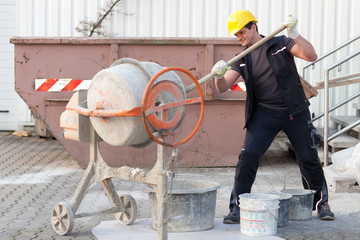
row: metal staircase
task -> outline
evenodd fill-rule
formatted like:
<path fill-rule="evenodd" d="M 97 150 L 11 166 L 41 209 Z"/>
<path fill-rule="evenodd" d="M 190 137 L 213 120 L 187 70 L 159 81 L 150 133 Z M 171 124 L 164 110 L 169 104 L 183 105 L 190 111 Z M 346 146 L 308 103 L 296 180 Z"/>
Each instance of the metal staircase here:
<path fill-rule="evenodd" d="M 319 93 L 318 97 L 310 100 L 312 104 L 313 120 L 315 127 L 317 127 L 323 143 L 323 153 L 322 160 L 325 166 L 329 165 L 330 154 L 342 149 L 348 148 L 354 146 L 360 142 L 360 61 L 360 34 L 320 57 L 314 62 L 308 64 L 303 67 L 303 78 L 315 86 Z"/>

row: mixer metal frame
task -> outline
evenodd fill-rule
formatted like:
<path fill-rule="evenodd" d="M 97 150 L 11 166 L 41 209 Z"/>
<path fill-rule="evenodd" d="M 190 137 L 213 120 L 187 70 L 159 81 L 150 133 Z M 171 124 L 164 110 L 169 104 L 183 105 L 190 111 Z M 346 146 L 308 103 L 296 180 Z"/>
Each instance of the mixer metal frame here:
<path fill-rule="evenodd" d="M 118 179 L 140 182 L 152 186 L 155 191 L 157 199 L 158 229 L 158 239 L 167 240 L 167 235 L 168 185 L 168 175 L 172 174 L 168 169 L 170 161 L 174 161 L 177 156 L 176 148 L 172 148 L 172 153 L 170 158 L 167 156 L 168 148 L 158 144 L 157 155 L 158 155 L 156 163 L 150 171 L 145 171 L 138 168 L 132 168 L 125 166 L 118 168 L 108 166 L 101 156 L 99 149 L 100 138 L 91 126 L 90 137 L 91 141 L 90 146 L 90 161 L 80 183 L 71 199 L 70 203 L 62 202 L 54 206 L 51 216 L 51 223 L 56 233 L 60 235 L 64 235 L 71 232 L 74 224 L 74 219 L 84 217 L 110 213 L 114 213 L 117 220 L 123 225 L 128 225 L 133 223 L 137 215 L 137 208 L 136 203 L 133 197 L 129 195 L 122 195 L 118 196 L 114 185 L 110 178 L 120 178 Z M 87 191 L 97 183 L 101 183 L 105 193 L 111 202 L 112 208 L 98 212 L 90 213 L 84 213 L 76 214 L 77 211 Z M 164 139 L 164 136 L 159 137 Z"/>
<path fill-rule="evenodd" d="M 177 146 L 186 142 L 195 134 L 201 122 L 204 110 L 204 103 L 202 91 L 200 85 L 192 74 L 185 69 L 177 68 L 165 68 L 151 78 L 144 93 L 142 107 L 137 107 L 128 111 L 106 110 L 90 110 L 78 104 L 75 109 L 80 115 L 96 117 L 121 117 L 125 116 L 130 117 L 142 116 L 144 125 L 149 135 L 157 144 L 157 161 L 151 170 L 147 171 L 137 168 L 132 168 L 127 166 L 117 167 L 111 167 L 105 162 L 100 153 L 99 144 L 101 138 L 96 132 L 90 121 L 86 121 L 89 130 L 90 150 L 90 161 L 74 194 L 71 199 L 70 203 L 65 202 L 61 202 L 55 205 L 51 214 L 51 224 L 56 233 L 60 235 L 64 235 L 70 232 L 74 225 L 74 219 L 84 217 L 111 213 L 115 214 L 115 218 L 123 225 L 128 225 L 133 223 L 137 216 L 137 207 L 135 199 L 130 195 L 118 195 L 111 178 L 116 178 L 124 180 L 140 182 L 153 187 L 157 200 L 157 224 L 158 240 L 168 240 L 168 230 L 167 225 L 170 220 L 168 217 L 168 176 L 174 177 L 174 173 L 169 170 L 170 163 L 177 161 Z M 178 102 L 170 103 L 154 107 L 155 105 L 156 94 L 160 93 L 157 87 L 151 92 L 152 86 L 155 81 L 161 74 L 174 70 L 181 71 L 186 74 L 193 80 L 200 95 L 198 98 L 186 99 L 177 99 Z M 200 103 L 201 110 L 199 119 L 191 134 L 181 141 L 175 142 L 171 144 L 165 141 L 168 136 L 171 136 L 175 126 L 180 120 L 172 121 L 168 122 L 167 109 L 193 103 Z M 109 198 L 112 208 L 101 211 L 90 213 L 76 213 L 84 197 L 90 188 L 99 183 L 101 184 L 107 197 Z M 156 120 L 160 125 L 169 126 L 163 131 L 156 130 L 155 134 L 151 132 L 148 124 L 153 124 Z M 158 114 L 156 118 L 153 117 L 153 122 L 149 121 L 149 116 L 156 113 Z M 169 156 L 169 149 L 171 149 L 171 155 Z M 149 95 L 152 100 L 148 101 Z"/>

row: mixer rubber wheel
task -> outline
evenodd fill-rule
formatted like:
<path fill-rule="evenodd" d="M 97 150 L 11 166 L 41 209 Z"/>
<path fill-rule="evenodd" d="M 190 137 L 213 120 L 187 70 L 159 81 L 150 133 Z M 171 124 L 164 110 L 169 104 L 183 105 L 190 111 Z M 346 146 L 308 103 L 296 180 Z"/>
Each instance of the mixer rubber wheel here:
<path fill-rule="evenodd" d="M 141 112 L 144 126 L 151 139 L 160 144 L 167 147 L 172 147 L 180 145 L 186 142 L 192 138 L 198 129 L 201 123 L 204 111 L 204 100 L 202 91 L 200 85 L 194 76 L 189 71 L 182 68 L 174 67 L 168 67 L 170 68 L 165 68 L 160 71 L 151 78 L 144 92 L 143 96 Z M 156 137 L 151 129 L 162 134 L 169 134 L 175 135 L 173 132 L 182 121 L 183 114 L 180 113 L 180 109 L 186 105 L 200 103 L 200 113 L 196 125 L 189 135 L 181 140 L 175 141 L 172 143 L 165 142 Z M 186 97 L 181 95 L 175 84 L 168 81 L 161 81 L 155 84 L 154 83 L 159 76 L 169 71 L 179 71 L 185 73 L 194 82 L 200 97 L 184 99 Z M 167 91 L 173 95 L 176 100 L 175 102 L 166 103 L 163 105 L 157 105 L 156 99 L 161 93 L 161 91 Z M 174 108 L 178 108 L 174 117 L 170 120 L 161 118 L 156 116 L 157 113 L 163 111 L 167 111 Z"/>
<path fill-rule="evenodd" d="M 135 199 L 130 195 L 124 194 L 120 194 L 119 197 L 121 203 L 124 207 L 125 208 L 125 212 L 121 212 L 115 213 L 115 218 L 123 225 L 131 225 L 135 220 L 137 216 L 137 205 Z"/>
<path fill-rule="evenodd" d="M 59 202 L 61 203 L 56 204 L 52 210 L 51 217 L 51 223 L 54 230 L 58 235 L 64 235 L 68 233 L 73 229 L 74 223 L 74 215 L 70 205 L 68 203 L 64 202 Z"/>

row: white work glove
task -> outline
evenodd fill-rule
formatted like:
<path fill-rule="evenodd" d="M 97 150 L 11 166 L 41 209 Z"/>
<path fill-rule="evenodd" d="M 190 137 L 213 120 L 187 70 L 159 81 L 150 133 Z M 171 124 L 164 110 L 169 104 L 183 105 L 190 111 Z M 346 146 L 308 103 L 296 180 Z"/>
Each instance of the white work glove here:
<path fill-rule="evenodd" d="M 217 62 L 212 69 L 212 72 L 215 72 L 216 74 L 215 78 L 219 79 L 223 78 L 224 75 L 231 67 L 227 65 L 227 63 L 223 60 L 221 60 Z"/>
<path fill-rule="evenodd" d="M 287 21 L 281 25 L 287 27 L 287 36 L 293 39 L 297 38 L 299 35 L 297 28 L 296 28 L 298 20 L 297 18 L 291 15 L 289 15 Z"/>

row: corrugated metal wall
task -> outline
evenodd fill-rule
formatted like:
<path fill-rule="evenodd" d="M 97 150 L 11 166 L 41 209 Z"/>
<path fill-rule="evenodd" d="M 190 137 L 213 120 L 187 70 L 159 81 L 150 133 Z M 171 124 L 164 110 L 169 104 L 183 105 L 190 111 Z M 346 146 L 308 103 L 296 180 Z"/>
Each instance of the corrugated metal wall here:
<path fill-rule="evenodd" d="M 357 12 L 360 7 L 360 1 L 355 0 L 233 0 L 123 0 L 116 8 L 116 10 L 110 20 L 106 21 L 103 25 L 109 36 L 120 37 L 228 37 L 227 18 L 234 10 L 242 8 L 250 10 L 258 20 L 259 31 L 265 35 L 278 28 L 282 22 L 286 19 L 288 14 L 292 14 L 298 17 L 299 21 L 298 26 L 299 32 L 313 44 L 319 56 L 357 35 L 360 34 L 360 16 Z M 19 30 L 20 36 L 83 36 L 74 30 L 82 19 L 95 20 L 99 10 L 108 1 L 102 0 L 18 0 L 20 7 L 19 17 L 20 21 Z M 359 90 L 358 86 L 351 86 L 336 90 L 331 90 L 334 97 L 330 100 L 333 104 L 339 101 L 344 93 L 348 94 Z M 321 92 L 319 97 L 313 101 L 313 111 L 317 113 L 321 111 L 321 105 L 318 101 L 322 96 Z M 297 60 L 299 71 L 307 62 Z M 338 55 L 329 59 L 326 64 L 342 56 Z M 347 49 L 346 53 L 354 51 L 356 46 Z M 311 77 L 311 84 L 320 81 Z M 352 112 L 351 108 L 346 108 L 344 112 Z M 322 77 L 321 70 L 318 76 Z"/>
<path fill-rule="evenodd" d="M 124 0 L 116 7 L 116 11 L 111 20 L 106 22 L 106 27 L 109 34 L 120 37 L 227 37 L 228 33 L 226 24 L 227 18 L 233 10 L 243 8 L 251 10 L 259 21 L 258 25 L 261 33 L 266 34 L 279 27 L 289 14 L 296 15 L 299 19 L 298 27 L 301 34 L 307 38 L 315 45 L 318 52 L 323 53 L 354 36 L 360 33 L 360 16 L 356 13 L 356 9 L 360 9 L 360 1 L 356 0 L 248 0 L 239 1 L 235 0 Z M 74 29 L 82 19 L 96 19 L 98 11 L 107 1 L 101 0 L 18 0 L 20 5 L 20 36 L 81 36 Z"/>
<path fill-rule="evenodd" d="M 11 89 L 14 89 L 13 73 L 14 65 L 12 60 L 14 55 L 13 50 L 13 46 L 9 46 L 9 35 L 15 33 L 16 19 L 15 14 L 16 5 L 9 0 L 7 1 L 2 1 L 3 4 L 0 9 L 0 129 L 6 130 L 16 128 L 16 123 L 11 122 L 16 116 L 16 107 L 15 92 L 8 91 Z"/>
<path fill-rule="evenodd" d="M 12 0 L 0 0 L 0 130 L 4 130 L 9 131 L 18 129 L 20 123 L 27 124 L 31 119 L 27 106 L 17 94 L 14 89 L 14 46 L 9 41 L 10 37 L 16 35 L 17 18 L 16 11 L 16 2 Z"/>

